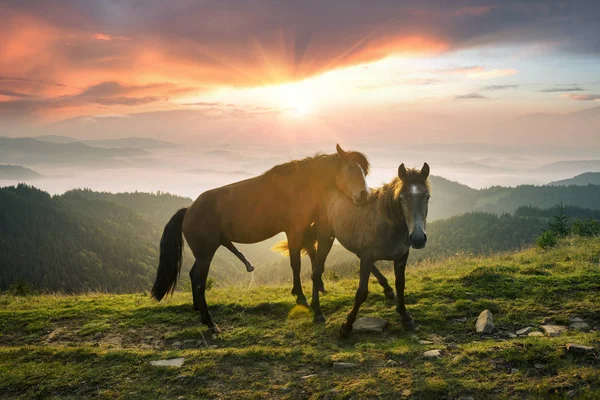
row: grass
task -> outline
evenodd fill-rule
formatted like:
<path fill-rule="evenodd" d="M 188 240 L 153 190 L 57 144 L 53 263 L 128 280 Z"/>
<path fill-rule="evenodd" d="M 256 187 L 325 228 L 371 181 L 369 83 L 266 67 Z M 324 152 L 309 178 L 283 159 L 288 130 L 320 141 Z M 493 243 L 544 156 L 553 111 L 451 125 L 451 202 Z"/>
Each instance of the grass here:
<path fill-rule="evenodd" d="M 354 334 L 342 340 L 337 331 L 351 306 L 358 279 L 326 281 L 328 292 L 320 298 L 327 323 L 314 325 L 310 311 L 296 306 L 288 285 L 280 286 L 214 288 L 206 294 L 213 316 L 224 332 L 216 337 L 208 333 L 192 310 L 190 292 L 181 292 L 158 304 L 145 293 L 125 295 L 97 294 L 69 295 L 0 296 L 0 397 L 32 399 L 63 398 L 332 398 L 456 398 L 469 395 L 477 399 L 508 398 L 600 398 L 600 372 L 598 354 L 576 355 L 565 352 L 565 343 L 574 342 L 600 348 L 600 239 L 567 239 L 551 250 L 533 249 L 486 258 L 458 257 L 434 263 L 422 263 L 407 270 L 407 305 L 419 328 L 416 332 L 406 332 L 375 280 L 359 316 L 381 316 L 390 322 L 383 334 Z M 536 328 L 547 319 L 563 325 L 576 315 L 592 325 L 593 332 L 569 331 L 558 337 L 530 337 L 513 339 L 485 338 L 474 332 L 474 320 L 485 307 L 492 311 L 499 331 L 512 332 L 528 325 Z M 185 364 L 179 369 L 150 366 L 149 361 L 184 356 Z M 182 350 L 173 348 L 172 342 L 197 339 L 202 347 Z M 442 357 L 434 359 L 423 357 L 424 350 L 443 349 Z M 334 369 L 332 364 L 341 361 L 356 363 L 356 368 Z M 419 338 L 435 341 L 432 345 L 419 345 Z M 394 275 L 384 266 L 388 278 Z M 455 321 L 466 316 L 467 322 Z"/>

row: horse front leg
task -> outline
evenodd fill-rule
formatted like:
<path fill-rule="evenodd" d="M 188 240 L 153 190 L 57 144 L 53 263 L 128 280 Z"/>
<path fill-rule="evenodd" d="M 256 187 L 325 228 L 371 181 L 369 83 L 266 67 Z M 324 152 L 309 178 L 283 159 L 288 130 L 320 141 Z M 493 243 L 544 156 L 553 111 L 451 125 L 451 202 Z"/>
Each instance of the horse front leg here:
<path fill-rule="evenodd" d="M 396 312 L 400 314 L 403 326 L 409 330 L 415 330 L 416 327 L 413 319 L 406 310 L 404 297 L 405 283 L 405 270 L 407 261 L 409 254 L 409 250 L 403 256 L 396 260 L 394 260 L 395 283 L 397 295 L 397 303 Z"/>
<path fill-rule="evenodd" d="M 340 334 L 342 337 L 346 337 L 350 335 L 360 307 L 366 299 L 368 295 L 368 289 L 369 279 L 373 264 L 373 260 L 365 257 L 361 258 L 360 269 L 360 275 L 359 286 L 355 296 L 355 302 L 353 307 L 347 317 L 345 322 L 341 325 Z"/>
<path fill-rule="evenodd" d="M 388 281 L 386 277 L 377 269 L 375 265 L 372 266 L 372 271 L 373 275 L 377 278 L 378 282 L 382 287 L 384 290 L 384 294 L 387 300 L 392 302 L 396 302 L 396 296 L 393 288 L 390 286 Z"/>

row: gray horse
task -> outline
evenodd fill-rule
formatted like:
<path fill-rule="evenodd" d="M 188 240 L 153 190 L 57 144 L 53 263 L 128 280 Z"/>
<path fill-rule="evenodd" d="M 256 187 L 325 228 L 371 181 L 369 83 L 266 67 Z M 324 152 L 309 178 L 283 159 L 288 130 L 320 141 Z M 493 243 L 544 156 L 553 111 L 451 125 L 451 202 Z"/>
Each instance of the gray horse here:
<path fill-rule="evenodd" d="M 400 315 L 404 326 L 411 330 L 415 328 L 415 322 L 406 310 L 404 301 L 405 269 L 410 248 L 421 249 L 425 247 L 427 239 L 425 230 L 430 188 L 427 180 L 430 170 L 426 162 L 420 171 L 415 169 L 406 169 L 403 163 L 398 167 L 398 177 L 379 188 L 374 190 L 370 202 L 362 206 L 357 206 L 341 192 L 337 190 L 331 190 L 326 193 L 318 209 L 316 228 L 316 237 L 318 244 L 316 265 L 313 274 L 313 290 L 311 306 L 317 321 L 325 321 L 319 302 L 319 293 L 326 257 L 330 251 L 335 238 L 347 249 L 360 257 L 360 283 L 356 293 L 354 306 L 341 327 L 340 334 L 345 337 L 350 334 L 360 307 L 367 297 L 370 273 L 375 271 L 379 282 L 385 287 L 380 278 L 381 274 L 374 268 L 374 262 L 380 260 L 394 260 L 395 283 L 397 295 L 397 305 L 396 310 Z"/>

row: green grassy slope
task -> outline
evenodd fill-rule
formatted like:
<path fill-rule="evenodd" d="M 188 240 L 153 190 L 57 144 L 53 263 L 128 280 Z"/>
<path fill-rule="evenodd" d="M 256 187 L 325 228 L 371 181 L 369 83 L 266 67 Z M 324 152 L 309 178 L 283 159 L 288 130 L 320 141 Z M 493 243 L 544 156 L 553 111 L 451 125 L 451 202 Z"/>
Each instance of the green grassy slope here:
<path fill-rule="evenodd" d="M 392 306 L 386 303 L 380 288 L 373 281 L 370 295 L 359 316 L 381 316 L 390 322 L 383 334 L 354 333 L 347 339 L 340 339 L 337 329 L 352 305 L 357 279 L 326 281 L 329 292 L 320 299 L 328 322 L 315 326 L 309 311 L 295 307 L 289 286 L 242 286 L 211 289 L 206 295 L 215 319 L 224 332 L 216 337 L 208 334 L 191 307 L 191 293 L 181 292 L 161 304 L 153 301 L 145 293 L 126 295 L 93 294 L 73 296 L 56 295 L 26 296 L 0 295 L 0 398 L 213 398 L 456 398 L 462 395 L 479 399 L 566 396 L 596 399 L 600 385 L 599 354 L 575 355 L 565 352 L 564 345 L 570 341 L 600 348 L 600 240 L 567 239 L 557 248 L 547 252 L 534 249 L 487 258 L 455 258 L 407 269 L 407 304 L 419 327 L 416 332 L 404 332 Z M 531 337 L 502 340 L 504 334 L 529 325 L 537 329 L 544 319 L 563 325 L 577 315 L 597 331 L 583 332 L 571 330 L 558 337 Z M 485 307 L 493 311 L 496 325 L 503 334 L 498 338 L 484 338 L 473 332 L 473 321 Z M 186 362 L 180 369 L 150 366 L 148 361 L 183 356 Z M 172 343 L 192 339 L 198 348 L 176 349 Z M 425 358 L 423 351 L 442 348 L 442 357 L 435 359 Z M 350 369 L 335 369 L 332 363 L 344 361 L 358 364 Z M 437 343 L 421 346 L 418 339 L 429 339 Z M 466 316 L 466 322 L 454 321 Z"/>

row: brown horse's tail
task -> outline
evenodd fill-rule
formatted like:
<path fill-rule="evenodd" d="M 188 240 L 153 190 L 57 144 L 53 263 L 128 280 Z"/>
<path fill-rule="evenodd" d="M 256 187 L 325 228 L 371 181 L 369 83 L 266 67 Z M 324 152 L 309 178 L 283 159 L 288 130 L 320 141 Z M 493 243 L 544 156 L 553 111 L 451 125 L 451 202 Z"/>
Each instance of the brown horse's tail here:
<path fill-rule="evenodd" d="M 313 223 L 305 233 L 303 239 L 301 253 L 303 255 L 314 254 L 316 251 L 317 236 L 317 232 L 316 225 Z M 270 249 L 273 251 L 281 254 L 285 256 L 289 256 L 289 245 L 287 239 L 282 241 L 278 242 Z"/>
<path fill-rule="evenodd" d="M 159 301 L 168 293 L 172 293 L 174 291 L 181 268 L 182 260 L 183 241 L 182 230 L 183 221 L 187 208 L 182 208 L 175 213 L 165 227 L 160 242 L 160 254 L 159 263 L 156 280 L 151 291 L 152 297 Z"/>

